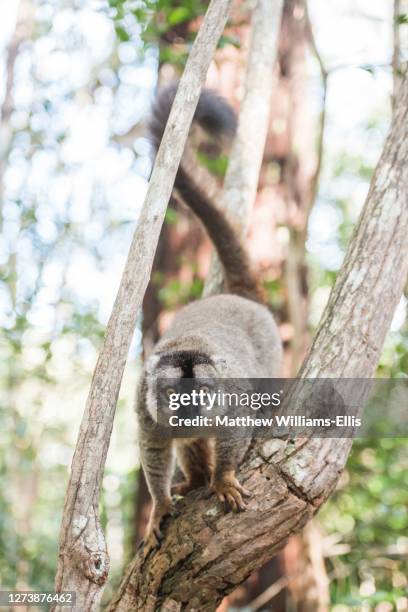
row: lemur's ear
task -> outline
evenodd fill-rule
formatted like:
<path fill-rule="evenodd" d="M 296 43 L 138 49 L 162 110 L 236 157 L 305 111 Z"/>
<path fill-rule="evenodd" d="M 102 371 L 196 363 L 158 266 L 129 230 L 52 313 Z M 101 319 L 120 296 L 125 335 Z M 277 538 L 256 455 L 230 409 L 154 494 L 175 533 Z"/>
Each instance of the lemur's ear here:
<path fill-rule="evenodd" d="M 219 355 L 212 355 L 211 358 L 212 361 L 216 370 L 220 377 L 223 377 L 227 372 L 227 362 L 225 358 L 223 356 Z"/>
<path fill-rule="evenodd" d="M 153 353 L 148 359 L 145 364 L 145 368 L 146 372 L 148 375 L 152 375 L 156 368 L 158 364 L 159 360 L 159 356 L 154 354 Z"/>

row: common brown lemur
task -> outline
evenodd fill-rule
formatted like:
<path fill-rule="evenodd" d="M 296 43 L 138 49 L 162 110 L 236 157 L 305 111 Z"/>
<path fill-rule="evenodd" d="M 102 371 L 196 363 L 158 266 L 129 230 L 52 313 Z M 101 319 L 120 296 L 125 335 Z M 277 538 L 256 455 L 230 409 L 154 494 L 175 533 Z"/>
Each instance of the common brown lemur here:
<path fill-rule="evenodd" d="M 136 406 L 141 461 L 153 503 L 145 540 L 148 549 L 159 545 L 161 537 L 160 524 L 163 517 L 173 511 L 171 493 L 184 495 L 191 490 L 205 485 L 234 511 L 244 510 L 246 506 L 244 498 L 250 494 L 238 481 L 235 472 L 247 449 L 250 440 L 225 438 L 209 439 L 173 439 L 159 435 L 152 426 L 157 408 L 156 383 L 158 379 L 199 378 L 271 378 L 279 375 L 282 351 L 278 330 L 273 317 L 265 305 L 263 289 L 252 270 L 248 256 L 232 224 L 210 198 L 203 186 L 198 184 L 182 160 L 173 186 L 178 195 L 203 223 L 216 249 L 224 271 L 226 293 L 200 299 L 182 308 L 176 315 L 172 324 L 156 345 L 145 364 L 140 381 Z M 210 90 L 203 90 L 193 120 L 211 136 L 221 140 L 234 135 L 236 128 L 235 114 L 227 102 Z M 156 151 L 159 146 L 177 87 L 173 85 L 162 90 L 157 97 L 153 107 L 149 127 L 150 138 Z M 175 453 L 185 479 L 183 483 L 171 488 Z"/>

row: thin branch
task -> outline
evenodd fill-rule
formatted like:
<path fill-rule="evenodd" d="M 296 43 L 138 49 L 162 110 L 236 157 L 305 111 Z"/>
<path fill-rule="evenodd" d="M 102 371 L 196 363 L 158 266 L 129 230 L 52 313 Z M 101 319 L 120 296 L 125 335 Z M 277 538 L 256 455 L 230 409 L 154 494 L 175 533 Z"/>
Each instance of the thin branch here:
<path fill-rule="evenodd" d="M 308 231 L 309 219 L 314 205 L 316 201 L 322 165 L 324 150 L 324 141 L 326 122 L 326 106 L 328 82 L 328 72 L 317 46 L 309 14 L 307 0 L 302 0 L 301 4 L 304 10 L 304 21 L 302 25 L 302 34 L 305 44 L 309 46 L 320 68 L 322 87 L 322 95 L 316 154 L 317 161 L 312 175 L 307 186 L 304 190 L 305 197 L 301 198 L 302 203 L 303 222 L 301 227 L 289 227 L 289 241 L 287 258 L 285 264 L 285 278 L 287 290 L 289 314 L 293 329 L 293 334 L 291 340 L 291 368 L 294 375 L 297 371 L 304 356 L 307 340 L 307 312 L 305 294 L 305 272 L 306 268 L 305 261 L 305 247 Z M 290 194 L 291 184 L 296 182 L 296 176 L 289 175 L 285 180 Z M 297 162 L 301 164 L 305 161 L 305 152 L 302 159 L 301 150 L 297 156 Z M 290 121 L 293 121 L 296 108 L 291 113 Z M 316 147 L 313 142 L 312 151 Z M 296 55 L 292 58 L 296 61 Z"/>
<path fill-rule="evenodd" d="M 406 34 L 408 26 L 400 21 L 402 16 L 406 17 L 408 14 L 408 0 L 394 0 L 393 11 L 393 53 L 392 60 L 393 82 L 393 93 L 392 102 L 394 107 L 398 89 L 401 82 L 402 74 L 405 68 L 402 58 L 403 49 L 406 47 L 407 39 Z"/>
<path fill-rule="evenodd" d="M 337 64 L 327 68 L 327 73 L 329 77 L 336 72 L 343 70 L 352 70 L 350 69 L 358 70 L 362 70 L 371 73 L 378 69 L 383 69 L 392 70 L 392 63 L 388 62 L 384 62 L 380 63 L 369 63 L 359 64 L 347 63 Z"/>
<path fill-rule="evenodd" d="M 251 34 L 245 79 L 245 90 L 239 115 L 237 133 L 232 149 L 224 184 L 222 206 L 235 222 L 237 229 L 244 235 L 248 216 L 255 199 L 268 130 L 275 64 L 277 56 L 278 40 L 283 4 L 283 0 L 258 0 L 253 12 Z M 222 286 L 222 270 L 220 264 L 214 254 L 205 289 L 205 295 L 218 293 Z"/>
<path fill-rule="evenodd" d="M 293 577 L 294 576 L 283 576 L 277 580 L 273 583 L 251 602 L 249 603 L 247 607 L 250 612 L 255 612 L 262 608 L 278 595 L 281 591 L 287 587 Z"/>
<path fill-rule="evenodd" d="M 322 91 L 321 108 L 319 132 L 317 147 L 317 163 L 314 175 L 312 179 L 312 184 L 310 194 L 309 204 L 305 224 L 305 236 L 306 236 L 309 217 L 312 208 L 316 200 L 318 189 L 322 165 L 324 149 L 324 138 L 326 125 L 327 109 L 328 71 L 318 48 L 316 42 L 310 17 L 307 0 L 304 1 L 305 14 L 306 31 L 309 44 L 319 65 L 322 82 Z"/>
<path fill-rule="evenodd" d="M 305 340 L 307 329 L 307 316 L 306 307 L 301 307 L 305 303 L 304 292 L 304 283 L 302 279 L 305 269 L 305 254 L 310 216 L 317 198 L 324 153 L 324 143 L 327 114 L 327 98 L 329 73 L 317 46 L 309 13 L 307 0 L 303 0 L 305 19 L 305 32 L 307 41 L 320 68 L 322 89 L 321 108 L 319 123 L 316 155 L 317 157 L 316 165 L 305 200 L 303 226 L 299 229 L 290 226 L 288 253 L 286 262 L 285 271 L 290 319 L 293 326 L 293 334 L 291 342 L 292 356 L 292 370 L 294 375 L 303 359 L 306 344 Z"/>
<path fill-rule="evenodd" d="M 108 324 L 106 334 L 95 369 L 72 463 L 71 474 L 66 496 L 60 535 L 59 560 L 55 586 L 56 591 L 72 590 L 77 592 L 76 610 L 83 612 L 96 609 L 108 574 L 109 560 L 104 536 L 100 523 L 98 509 L 101 483 L 121 381 L 132 335 L 150 274 L 155 250 L 176 174 L 184 148 L 188 132 L 206 74 L 217 44 L 226 22 L 231 0 L 212 0 L 193 46 L 180 82 L 154 166 L 148 190 L 132 242 L 119 289 Z"/>
<path fill-rule="evenodd" d="M 394 0 L 393 23 L 393 48 L 392 65 L 394 81 L 394 85 L 393 100 L 394 100 L 398 84 L 400 79 L 398 74 L 400 69 L 400 53 L 401 49 L 400 30 L 398 19 L 399 19 L 401 6 L 401 0 Z"/>

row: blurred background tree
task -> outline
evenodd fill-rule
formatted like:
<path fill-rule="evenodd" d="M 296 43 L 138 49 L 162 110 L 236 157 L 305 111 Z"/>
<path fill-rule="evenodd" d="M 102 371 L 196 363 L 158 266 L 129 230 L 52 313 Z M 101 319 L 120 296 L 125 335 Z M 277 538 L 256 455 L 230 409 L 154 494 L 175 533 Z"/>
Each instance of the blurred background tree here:
<path fill-rule="evenodd" d="M 150 171 L 149 150 L 143 127 L 156 84 L 174 79 L 183 65 L 206 3 L 198 0 L 110 0 L 62 2 L 19 0 L 10 3 L 1 25 L 2 63 L 0 171 L 1 240 L 0 245 L 0 441 L 0 587 L 50 589 L 54 578 L 59 524 L 72 451 L 91 373 Z M 406 57 L 407 17 L 400 1 L 395 11 L 387 0 L 332 1 L 310 0 L 307 13 L 302 1 L 286 1 L 269 135 L 256 204 L 252 215 L 248 239 L 253 259 L 263 275 L 272 307 L 277 314 L 286 349 L 285 368 L 287 376 L 296 369 L 321 314 L 359 212 L 389 124 L 394 69 Z M 357 440 L 337 491 L 318 517 L 323 529 L 321 548 L 330 585 L 331 610 L 407 610 L 408 496 L 406 443 L 399 439 Z M 118 578 L 143 528 L 143 503 L 146 497 L 137 461 L 132 401 L 142 349 L 142 330 L 146 353 L 179 305 L 201 294 L 212 247 L 194 219 L 175 201 L 168 213 L 143 314 L 132 345 L 130 364 L 124 380 L 104 481 L 102 509 L 112 565 L 112 584 Z M 249 5 L 238 1 L 209 74 L 209 83 L 239 107 L 248 37 Z M 397 310 L 378 371 L 380 376 L 408 376 L 406 305 L 404 298 Z M 223 608 L 244 606 L 287 572 L 291 562 L 290 546 L 282 557 L 223 604 Z M 261 609 L 295 609 L 296 593 L 286 576 L 279 597 L 266 602 Z M 215 190 L 224 174 L 227 160 L 204 148 L 199 159 L 212 173 Z M 393 32 L 398 33 L 398 63 L 394 53 Z M 292 552 L 299 557 L 300 541 L 292 545 Z M 324 139 L 320 139 L 322 118 L 325 124 Z"/>

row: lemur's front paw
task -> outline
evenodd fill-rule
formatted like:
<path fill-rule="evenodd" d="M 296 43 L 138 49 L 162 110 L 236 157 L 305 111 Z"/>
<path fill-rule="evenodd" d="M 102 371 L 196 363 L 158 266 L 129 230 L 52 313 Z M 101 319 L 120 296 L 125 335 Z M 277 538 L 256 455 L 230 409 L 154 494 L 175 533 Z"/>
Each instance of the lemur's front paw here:
<path fill-rule="evenodd" d="M 151 551 L 160 547 L 160 543 L 163 537 L 160 527 L 161 522 L 164 517 L 168 515 L 173 515 L 175 511 L 171 498 L 165 498 L 162 502 L 154 504 L 150 516 L 149 521 L 143 543 L 143 554 L 145 558 Z"/>
<path fill-rule="evenodd" d="M 221 502 L 227 502 L 231 509 L 235 512 L 241 511 L 246 509 L 246 503 L 243 498 L 251 495 L 249 491 L 242 486 L 238 481 L 233 470 L 232 470 L 215 477 L 211 484 L 211 491 L 215 492 Z"/>

